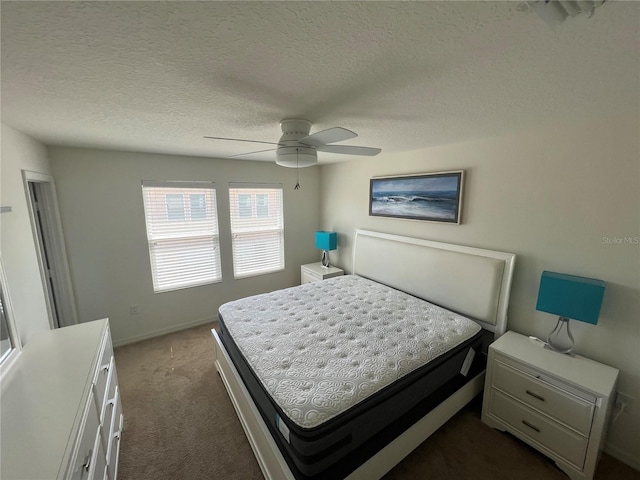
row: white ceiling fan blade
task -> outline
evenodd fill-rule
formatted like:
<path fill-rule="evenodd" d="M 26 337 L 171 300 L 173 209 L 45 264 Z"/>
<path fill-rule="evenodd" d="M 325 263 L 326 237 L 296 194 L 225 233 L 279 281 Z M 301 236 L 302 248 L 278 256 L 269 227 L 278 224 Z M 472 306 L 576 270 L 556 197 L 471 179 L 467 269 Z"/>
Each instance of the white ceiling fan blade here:
<path fill-rule="evenodd" d="M 358 146 L 336 145 L 320 145 L 315 148 L 319 151 L 340 154 L 354 155 L 369 156 L 375 156 L 381 152 L 381 148 L 364 147 Z"/>
<path fill-rule="evenodd" d="M 219 140 L 234 141 L 244 142 L 257 143 L 273 145 L 280 145 L 279 143 L 273 142 L 260 141 L 241 139 L 230 138 L 224 137 L 204 136 L 203 138 Z"/>
<path fill-rule="evenodd" d="M 267 152 L 275 151 L 277 149 L 268 149 L 264 150 L 256 151 L 232 155 L 225 158 L 231 158 L 249 155 L 260 153 Z"/>
<path fill-rule="evenodd" d="M 357 134 L 351 131 L 341 127 L 333 127 L 299 139 L 298 142 L 307 145 L 316 147 L 327 144 L 339 142 L 357 137 Z"/>

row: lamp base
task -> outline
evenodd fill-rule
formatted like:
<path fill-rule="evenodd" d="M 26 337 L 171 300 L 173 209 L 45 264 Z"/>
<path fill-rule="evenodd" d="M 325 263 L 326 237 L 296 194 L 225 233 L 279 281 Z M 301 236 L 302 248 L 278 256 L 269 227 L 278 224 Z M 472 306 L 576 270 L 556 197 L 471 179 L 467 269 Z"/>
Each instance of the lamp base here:
<path fill-rule="evenodd" d="M 547 337 L 547 346 L 545 347 L 557 352 L 574 356 L 573 350 L 575 342 L 572 334 L 571 333 L 569 323 L 570 319 L 565 317 L 559 317 L 558 321 L 554 329 L 549 334 Z"/>
<path fill-rule="evenodd" d="M 330 266 L 330 264 L 329 251 L 325 250 L 322 251 L 321 263 L 322 267 L 327 268 L 331 267 Z"/>

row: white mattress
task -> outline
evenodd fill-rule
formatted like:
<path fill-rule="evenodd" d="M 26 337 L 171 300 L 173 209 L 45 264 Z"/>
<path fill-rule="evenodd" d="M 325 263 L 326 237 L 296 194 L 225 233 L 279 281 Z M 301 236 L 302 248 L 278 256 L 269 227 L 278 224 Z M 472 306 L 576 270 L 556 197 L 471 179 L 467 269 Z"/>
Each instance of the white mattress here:
<path fill-rule="evenodd" d="M 406 294 L 361 277 L 348 275 L 246 298 L 224 304 L 219 311 L 230 334 L 262 384 L 289 419 L 302 428 L 314 428 L 336 416 L 397 380 L 474 336 L 482 328 L 472 320 Z"/>

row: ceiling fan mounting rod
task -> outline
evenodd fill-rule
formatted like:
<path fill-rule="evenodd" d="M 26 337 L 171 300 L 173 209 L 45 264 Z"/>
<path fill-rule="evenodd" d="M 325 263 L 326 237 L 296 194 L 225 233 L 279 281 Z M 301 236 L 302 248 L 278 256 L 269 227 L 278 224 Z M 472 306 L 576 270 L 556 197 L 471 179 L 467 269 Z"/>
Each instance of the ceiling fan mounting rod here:
<path fill-rule="evenodd" d="M 302 119 L 285 119 L 280 122 L 280 126 L 284 137 L 286 135 L 301 135 L 297 139 L 305 137 L 303 136 L 308 136 L 312 125 L 310 121 Z"/>

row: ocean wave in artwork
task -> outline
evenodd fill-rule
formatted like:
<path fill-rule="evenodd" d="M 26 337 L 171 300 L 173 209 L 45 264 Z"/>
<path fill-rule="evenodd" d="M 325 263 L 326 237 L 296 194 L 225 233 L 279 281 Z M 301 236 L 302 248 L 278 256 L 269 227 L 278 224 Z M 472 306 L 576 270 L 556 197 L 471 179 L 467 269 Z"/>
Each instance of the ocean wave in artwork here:
<path fill-rule="evenodd" d="M 371 213 L 375 215 L 385 215 L 402 217 L 431 218 L 441 220 L 455 220 L 457 207 L 457 193 L 454 191 L 439 191 L 435 192 L 376 192 L 372 198 Z"/>

